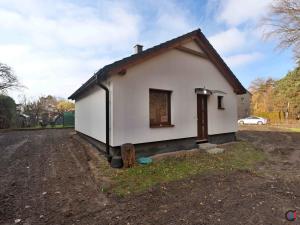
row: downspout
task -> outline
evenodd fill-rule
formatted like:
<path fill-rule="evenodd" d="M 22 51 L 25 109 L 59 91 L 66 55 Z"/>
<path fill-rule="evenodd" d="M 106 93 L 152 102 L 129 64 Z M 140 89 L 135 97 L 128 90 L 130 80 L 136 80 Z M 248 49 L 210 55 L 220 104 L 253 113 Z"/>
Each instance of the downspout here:
<path fill-rule="evenodd" d="M 108 161 L 110 162 L 111 160 L 110 151 L 109 153 L 110 147 L 110 129 L 109 124 L 110 126 L 109 106 L 109 90 L 106 86 L 101 83 L 98 75 L 97 74 L 96 80 L 96 84 L 101 88 L 105 90 L 105 99 L 106 105 L 105 103 L 106 109 L 106 153 Z"/>

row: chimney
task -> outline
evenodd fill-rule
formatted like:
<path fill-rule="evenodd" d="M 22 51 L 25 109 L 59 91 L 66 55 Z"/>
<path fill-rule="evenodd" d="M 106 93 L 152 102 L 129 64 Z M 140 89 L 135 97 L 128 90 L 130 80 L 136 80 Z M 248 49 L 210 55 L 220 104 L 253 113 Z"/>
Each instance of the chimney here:
<path fill-rule="evenodd" d="M 139 44 L 136 44 L 134 47 L 134 52 L 135 54 L 139 53 L 143 51 L 143 46 Z"/>

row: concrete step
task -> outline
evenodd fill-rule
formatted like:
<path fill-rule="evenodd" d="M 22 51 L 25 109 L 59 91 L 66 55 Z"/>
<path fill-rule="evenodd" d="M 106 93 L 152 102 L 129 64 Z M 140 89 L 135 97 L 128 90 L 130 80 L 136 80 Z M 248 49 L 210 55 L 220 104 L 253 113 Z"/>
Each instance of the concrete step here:
<path fill-rule="evenodd" d="M 206 143 L 200 143 L 202 144 L 198 144 L 198 148 L 201 150 L 206 150 L 216 148 L 217 145 L 216 144 Z"/>
<path fill-rule="evenodd" d="M 225 152 L 224 151 L 224 149 L 220 148 L 213 148 L 211 149 L 206 149 L 205 151 L 210 154 L 217 154 Z"/>

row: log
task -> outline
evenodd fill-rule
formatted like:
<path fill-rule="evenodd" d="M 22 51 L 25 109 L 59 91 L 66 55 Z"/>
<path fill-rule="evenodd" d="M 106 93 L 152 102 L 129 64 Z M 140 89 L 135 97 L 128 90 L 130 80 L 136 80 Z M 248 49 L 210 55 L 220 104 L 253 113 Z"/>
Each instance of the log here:
<path fill-rule="evenodd" d="M 134 166 L 135 162 L 135 148 L 133 144 L 128 143 L 121 145 L 121 154 L 123 162 L 123 168 L 129 168 Z"/>

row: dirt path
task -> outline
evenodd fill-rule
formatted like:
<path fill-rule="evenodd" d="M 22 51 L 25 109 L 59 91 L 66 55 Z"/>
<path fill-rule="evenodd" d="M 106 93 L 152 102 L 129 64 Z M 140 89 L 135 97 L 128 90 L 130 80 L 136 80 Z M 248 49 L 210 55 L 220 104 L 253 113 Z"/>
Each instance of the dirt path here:
<path fill-rule="evenodd" d="M 12 224 L 19 219 L 21 220 L 20 224 L 84 224 L 93 224 L 93 217 L 88 217 L 100 210 L 108 203 L 106 197 L 98 190 L 93 178 L 90 174 L 86 155 L 84 149 L 70 138 L 69 134 L 72 130 L 43 130 L 39 131 L 19 131 L 0 134 L 0 212 L 0 224 Z"/>
<path fill-rule="evenodd" d="M 300 211 L 300 179 L 287 179 L 283 176 L 264 176 L 254 173 L 238 171 L 228 174 L 209 174 L 196 176 L 191 178 L 154 187 L 144 193 L 132 195 L 122 198 L 110 195 L 105 196 L 101 191 L 90 169 L 91 159 L 87 153 L 96 149 L 87 151 L 85 147 L 71 137 L 71 130 L 41 130 L 39 131 L 19 131 L 0 134 L 0 225 L 18 224 L 34 225 L 39 224 L 53 225 L 57 224 L 106 225 L 112 224 L 133 225 L 146 225 L 150 224 L 165 225 L 185 225 L 189 224 L 206 225 L 235 225 L 239 224 L 260 225 L 270 224 L 274 225 L 287 224 L 283 214 L 290 209 Z M 262 131 L 246 130 L 239 133 L 239 137 L 249 141 L 267 151 L 271 158 L 259 167 L 262 171 L 271 170 L 272 174 L 276 174 L 275 168 L 282 174 L 289 172 L 298 167 L 298 159 L 291 161 L 290 155 L 297 151 L 298 141 L 298 134 L 291 133 L 270 133 Z M 289 154 L 273 152 L 276 148 L 285 149 L 283 142 L 288 140 L 293 150 L 283 151 Z M 299 169 L 293 173 L 300 176 Z M 294 178 L 290 174 L 287 178 Z"/>
<path fill-rule="evenodd" d="M 238 138 L 249 142 L 253 144 L 267 153 L 268 157 L 268 161 L 259 168 L 260 170 L 264 171 L 267 175 L 284 178 L 286 180 L 300 180 L 300 132 L 289 132 L 283 129 L 266 126 L 242 126 L 240 131 L 238 133 Z"/>

